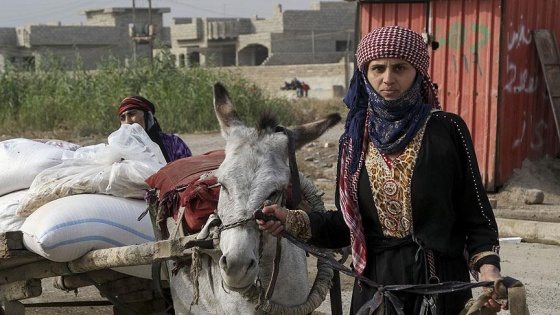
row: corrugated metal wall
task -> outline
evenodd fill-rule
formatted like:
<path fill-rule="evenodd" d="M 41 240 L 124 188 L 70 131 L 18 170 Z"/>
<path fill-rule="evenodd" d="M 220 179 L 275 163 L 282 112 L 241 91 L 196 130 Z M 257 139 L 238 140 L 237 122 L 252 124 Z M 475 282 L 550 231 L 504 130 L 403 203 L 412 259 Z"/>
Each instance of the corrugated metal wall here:
<path fill-rule="evenodd" d="M 432 1 L 432 30 L 435 40 L 439 42 L 440 46 L 432 55 L 432 67 L 433 79 L 440 87 L 439 94 L 445 110 L 459 114 L 464 118 L 471 132 L 483 180 L 486 187 L 492 189 L 495 184 L 496 151 L 499 73 L 498 57 L 500 38 L 500 0 L 458 1 Z"/>
<path fill-rule="evenodd" d="M 425 32 L 426 26 L 427 12 L 427 8 L 426 4 L 418 3 L 394 3 L 390 4 L 363 4 L 361 12 L 361 34 L 364 35 L 372 30 L 383 26 L 396 25 L 407 27 L 418 32 Z"/>
<path fill-rule="evenodd" d="M 499 121 L 499 157 L 498 172 L 500 182 L 504 182 L 514 169 L 520 167 L 525 158 L 536 159 L 545 155 L 558 155 L 560 151 L 560 145 L 557 135 L 550 102 L 532 34 L 533 29 L 550 29 L 555 31 L 557 43 L 560 35 L 560 0 L 515 1 L 507 0 L 504 4 L 501 55 L 501 78 Z"/>
<path fill-rule="evenodd" d="M 546 8 L 532 3 L 530 11 L 528 7 L 513 10 L 515 3 L 528 3 L 523 0 L 507 0 L 508 6 L 504 7 L 503 0 L 432 0 L 430 4 L 429 31 L 441 47 L 431 53 L 431 74 L 433 81 L 439 85 L 439 94 L 444 110 L 457 113 L 463 117 L 470 128 L 485 187 L 491 192 L 502 185 L 526 157 L 534 158 L 560 151 L 554 132 L 555 128 L 547 95 L 544 91 L 545 85 L 542 80 L 535 48 L 527 31 L 534 28 L 535 24 L 524 24 L 523 33 L 519 29 L 522 24 L 511 20 L 527 21 L 528 15 L 535 15 L 529 19 L 543 19 L 539 10 L 547 11 L 547 16 L 559 11 L 560 0 L 539 0 L 534 3 L 543 4 L 547 3 Z M 419 32 L 426 32 L 426 4 L 400 3 L 361 3 L 361 36 L 375 28 L 388 25 L 402 25 Z M 539 140 L 535 149 L 529 137 Z M 523 140 L 518 133 L 524 126 L 525 133 Z M 512 143 L 516 144 L 517 153 L 512 154 Z M 524 61 L 524 65 L 518 68 L 518 61 Z M 508 34 L 507 28 L 513 28 Z M 550 17 L 543 20 L 552 21 Z"/>

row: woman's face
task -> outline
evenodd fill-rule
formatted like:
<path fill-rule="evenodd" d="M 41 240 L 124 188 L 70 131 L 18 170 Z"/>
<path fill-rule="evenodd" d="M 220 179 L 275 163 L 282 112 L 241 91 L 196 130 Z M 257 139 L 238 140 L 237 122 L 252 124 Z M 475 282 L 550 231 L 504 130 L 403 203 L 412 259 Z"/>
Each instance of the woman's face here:
<path fill-rule="evenodd" d="M 129 124 L 138 123 L 144 129 L 146 128 L 145 124 L 144 111 L 136 109 L 131 109 L 124 112 L 119 116 L 121 125 L 124 124 Z"/>
<path fill-rule="evenodd" d="M 384 58 L 373 60 L 367 65 L 367 79 L 376 92 L 382 96 L 386 100 L 396 100 L 411 87 L 415 80 L 417 71 L 410 63 L 402 59 L 390 58 Z"/>

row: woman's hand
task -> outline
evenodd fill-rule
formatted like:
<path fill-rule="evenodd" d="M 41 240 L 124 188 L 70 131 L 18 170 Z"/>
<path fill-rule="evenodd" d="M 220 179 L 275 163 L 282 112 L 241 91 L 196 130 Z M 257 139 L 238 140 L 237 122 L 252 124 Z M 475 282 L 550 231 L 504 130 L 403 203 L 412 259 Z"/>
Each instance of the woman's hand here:
<path fill-rule="evenodd" d="M 485 264 L 480 267 L 480 281 L 495 281 L 502 278 L 499 270 L 496 266 L 489 264 Z M 488 300 L 484 305 L 486 307 L 494 311 L 494 312 L 498 312 L 503 309 L 507 309 L 507 303 L 500 303 L 496 300 L 503 297 L 499 297 L 498 292 L 493 291 L 491 296 Z"/>
<path fill-rule="evenodd" d="M 278 220 L 273 220 L 265 221 L 257 219 L 256 222 L 260 230 L 265 231 L 275 236 L 279 236 L 284 230 L 284 225 L 286 221 L 288 210 L 276 204 L 272 204 L 270 201 L 266 201 L 262 210 L 263 213 L 267 215 L 271 215 L 275 216 Z"/>

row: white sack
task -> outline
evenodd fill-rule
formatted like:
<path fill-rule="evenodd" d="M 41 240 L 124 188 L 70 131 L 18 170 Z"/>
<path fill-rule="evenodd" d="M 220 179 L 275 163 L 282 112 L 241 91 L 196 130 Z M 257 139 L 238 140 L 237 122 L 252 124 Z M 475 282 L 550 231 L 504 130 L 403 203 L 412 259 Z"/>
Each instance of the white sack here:
<path fill-rule="evenodd" d="M 72 151 L 76 151 L 77 149 L 81 147 L 81 145 L 66 141 L 62 140 L 54 139 L 32 139 L 35 141 L 39 142 L 53 146 L 63 149 Z"/>
<path fill-rule="evenodd" d="M 16 211 L 24 196 L 26 195 L 27 189 L 18 191 L 12 192 L 0 197 L 0 233 L 4 233 L 10 231 L 18 231 L 25 220 L 25 218 L 16 215 Z"/>
<path fill-rule="evenodd" d="M 63 153 L 68 150 L 58 147 L 24 138 L 16 138 L 0 142 L 0 165 L 2 165 L 0 172 L 0 196 L 12 192 L 29 188 L 37 174 L 46 169 L 56 165 L 60 164 Z"/>
<path fill-rule="evenodd" d="M 144 182 L 147 178 L 156 172 L 166 163 L 160 148 L 156 143 L 152 141 L 142 127 L 137 124 L 130 125 L 125 124 L 109 136 L 108 143 L 82 147 L 73 152 L 68 150 L 64 155 L 62 163 L 53 167 L 44 170 L 37 175 L 30 186 L 28 194 L 17 211 L 18 215 L 26 217 L 38 208 L 48 202 L 66 196 L 79 194 L 96 193 L 107 194 L 122 197 L 143 199 L 145 192 L 150 187 Z"/>
<path fill-rule="evenodd" d="M 146 201 L 118 197 L 106 195 L 83 194 L 60 198 L 43 205 L 27 218 L 21 228 L 24 245 L 27 249 L 52 261 L 63 262 L 71 261 L 80 257 L 91 250 L 125 246 L 145 243 L 155 241 L 154 231 L 149 216 L 145 216 L 141 221 L 136 220 L 147 207 Z M 151 278 L 151 265 L 115 268 L 115 270 L 123 273 L 145 278 Z"/>

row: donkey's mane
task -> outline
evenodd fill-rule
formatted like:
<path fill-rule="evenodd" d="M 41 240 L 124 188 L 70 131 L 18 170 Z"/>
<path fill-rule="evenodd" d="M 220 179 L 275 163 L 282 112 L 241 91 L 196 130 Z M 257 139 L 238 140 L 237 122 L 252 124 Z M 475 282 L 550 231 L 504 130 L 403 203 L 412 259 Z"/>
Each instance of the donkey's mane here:
<path fill-rule="evenodd" d="M 268 110 L 264 110 L 261 114 L 259 118 L 255 127 L 259 135 L 262 135 L 268 133 L 274 132 L 276 128 L 278 125 L 278 121 L 277 117 Z"/>

